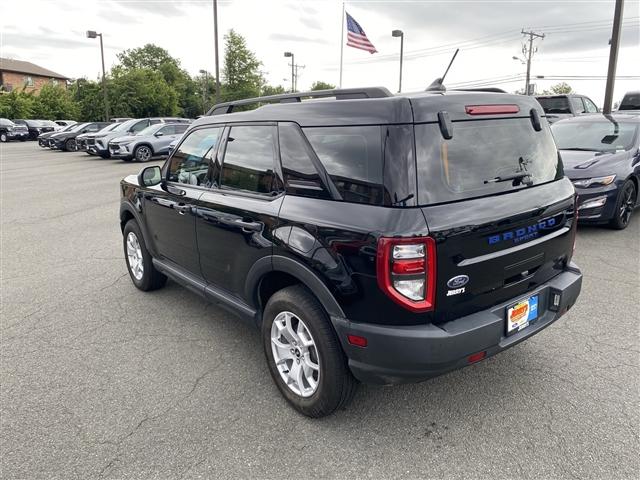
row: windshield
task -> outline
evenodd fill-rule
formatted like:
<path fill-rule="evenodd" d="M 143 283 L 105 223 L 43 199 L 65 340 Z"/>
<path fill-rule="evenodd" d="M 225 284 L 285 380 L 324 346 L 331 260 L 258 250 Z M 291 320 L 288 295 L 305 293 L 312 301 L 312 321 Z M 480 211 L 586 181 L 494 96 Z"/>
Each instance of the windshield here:
<path fill-rule="evenodd" d="M 0 118 L 0 125 L 7 126 L 15 126 L 15 123 L 8 119 Z"/>
<path fill-rule="evenodd" d="M 138 120 L 139 119 L 131 119 L 117 125 L 119 126 L 113 129 L 114 132 L 120 132 L 129 130 Z"/>
<path fill-rule="evenodd" d="M 603 119 L 602 121 L 594 122 L 580 122 L 576 121 L 556 122 L 551 128 L 557 145 L 560 150 L 583 150 L 611 152 L 621 150 L 631 150 L 638 126 L 637 124 L 608 121 Z"/>
<path fill-rule="evenodd" d="M 39 121 L 41 127 L 55 127 L 59 126 L 54 122 L 49 120 L 42 120 L 44 121 Z"/>
<path fill-rule="evenodd" d="M 141 136 L 147 136 L 155 134 L 158 129 L 164 126 L 164 124 L 156 124 L 147 127 L 140 131 L 140 132 L 136 133 L 136 135 Z"/>
<path fill-rule="evenodd" d="M 86 126 L 90 124 L 87 122 L 88 123 L 77 124 L 72 126 L 72 128 L 68 131 L 76 132 L 74 131 L 78 131 L 82 129 Z"/>
<path fill-rule="evenodd" d="M 118 123 L 114 123 L 110 124 L 101 129 L 98 133 L 105 133 L 111 131 L 115 131 L 116 129 L 120 124 Z"/>
<path fill-rule="evenodd" d="M 453 139 L 444 140 L 437 124 L 420 124 L 415 126 L 419 205 L 430 204 L 460 200 L 506 192 L 541 184 L 561 178 L 563 171 L 547 122 L 543 122 L 541 131 L 535 131 L 529 117 L 517 119 L 505 119 L 453 122 Z M 520 177 L 505 181 L 506 177 Z"/>
<path fill-rule="evenodd" d="M 619 110 L 640 110 L 640 92 L 636 93 L 629 93 L 625 95 L 618 109 Z"/>
<path fill-rule="evenodd" d="M 60 132 L 65 132 L 70 131 L 77 125 L 75 124 L 71 125 L 69 125 L 61 129 Z"/>
<path fill-rule="evenodd" d="M 544 112 L 548 114 L 571 114 L 571 112 L 568 97 L 552 97 L 548 98 L 540 97 L 536 98 L 543 108 Z"/>

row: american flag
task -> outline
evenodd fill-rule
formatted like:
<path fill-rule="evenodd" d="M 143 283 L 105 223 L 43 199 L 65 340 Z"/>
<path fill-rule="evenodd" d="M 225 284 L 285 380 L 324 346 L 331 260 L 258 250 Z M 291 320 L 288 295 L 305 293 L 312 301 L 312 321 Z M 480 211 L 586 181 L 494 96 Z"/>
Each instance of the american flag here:
<path fill-rule="evenodd" d="M 346 12 L 347 28 L 347 46 L 349 46 L 367 51 L 372 54 L 377 52 L 377 51 L 366 35 L 364 31 L 357 21 Z"/>

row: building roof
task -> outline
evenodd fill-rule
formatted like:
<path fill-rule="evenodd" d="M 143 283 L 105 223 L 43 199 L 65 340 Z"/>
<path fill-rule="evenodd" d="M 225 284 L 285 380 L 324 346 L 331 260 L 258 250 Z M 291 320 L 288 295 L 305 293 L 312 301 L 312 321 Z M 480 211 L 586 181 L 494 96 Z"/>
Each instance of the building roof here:
<path fill-rule="evenodd" d="M 57 73 L 29 62 L 11 59 L 3 58 L 0 57 L 0 71 L 9 71 L 45 77 L 68 80 L 68 77 Z"/>

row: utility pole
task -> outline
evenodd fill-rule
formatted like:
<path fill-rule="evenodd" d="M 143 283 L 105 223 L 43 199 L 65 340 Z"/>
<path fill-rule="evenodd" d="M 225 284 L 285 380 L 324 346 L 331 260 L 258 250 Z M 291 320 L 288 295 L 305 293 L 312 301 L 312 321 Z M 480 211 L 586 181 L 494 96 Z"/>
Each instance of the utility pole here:
<path fill-rule="evenodd" d="M 298 74 L 298 69 L 303 69 L 307 66 L 303 65 L 294 64 L 293 66 L 292 64 L 292 69 L 295 69 L 294 78 L 295 82 L 295 87 L 294 91 L 297 90 L 298 80 L 299 72 Z"/>
<path fill-rule="evenodd" d="M 526 72 L 525 95 L 530 95 L 530 85 L 531 63 L 533 54 L 537 51 L 537 47 L 534 51 L 533 46 L 534 37 L 535 38 L 545 39 L 545 35 L 536 33 L 532 31 L 525 31 L 524 29 L 520 32 L 524 35 L 529 36 L 528 45 L 523 44 L 523 53 L 527 59 L 526 62 L 527 67 Z"/>
<path fill-rule="evenodd" d="M 217 0 L 213 0 L 213 9 L 214 31 L 214 35 L 215 39 L 214 43 L 215 47 L 215 76 L 216 86 L 215 99 L 216 105 L 220 100 L 220 90 L 219 67 L 219 59 L 218 36 L 217 8 Z"/>
<path fill-rule="evenodd" d="M 621 24 L 623 13 L 624 0 L 616 0 L 613 25 L 612 36 L 610 43 L 610 50 L 608 70 L 605 94 L 605 98 L 603 108 L 603 113 L 607 114 L 611 113 L 617 61 L 620 39 Z"/>

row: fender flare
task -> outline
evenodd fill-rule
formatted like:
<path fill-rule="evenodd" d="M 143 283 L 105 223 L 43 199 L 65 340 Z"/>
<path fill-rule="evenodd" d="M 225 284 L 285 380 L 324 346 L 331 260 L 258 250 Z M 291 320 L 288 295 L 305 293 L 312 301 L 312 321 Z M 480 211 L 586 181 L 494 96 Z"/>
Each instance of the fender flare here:
<path fill-rule="evenodd" d="M 314 294 L 330 317 L 340 317 L 345 318 L 344 312 L 331 292 L 318 276 L 318 275 L 306 266 L 299 262 L 288 257 L 276 255 L 261 258 L 256 262 L 248 272 L 245 284 L 245 298 L 258 306 L 257 294 L 260 283 L 263 277 L 270 272 L 281 272 L 286 273 L 296 278 Z"/>

